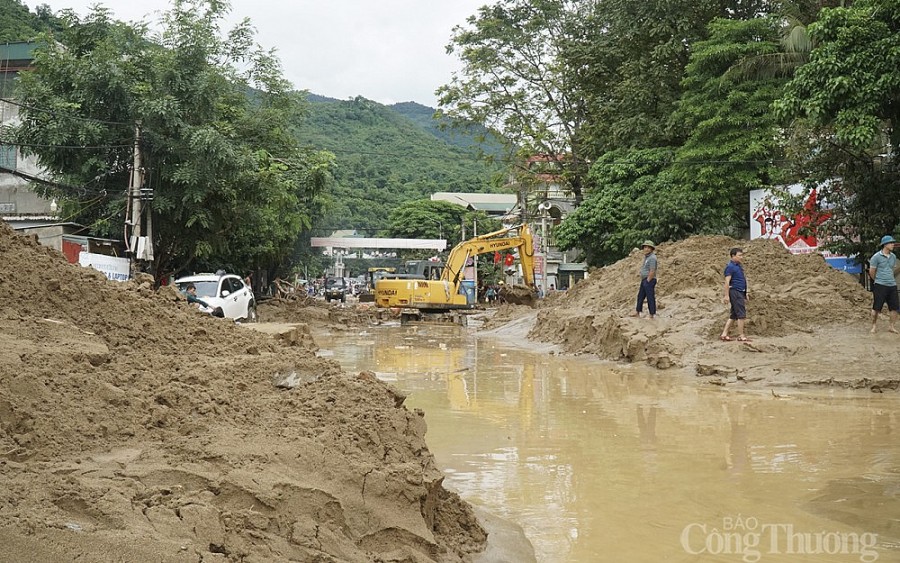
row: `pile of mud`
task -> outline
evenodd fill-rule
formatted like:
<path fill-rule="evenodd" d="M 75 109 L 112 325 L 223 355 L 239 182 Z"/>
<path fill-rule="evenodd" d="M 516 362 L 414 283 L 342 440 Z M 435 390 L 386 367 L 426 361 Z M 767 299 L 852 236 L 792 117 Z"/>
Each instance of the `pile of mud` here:
<path fill-rule="evenodd" d="M 512 321 L 530 313 L 534 308 L 526 305 L 516 305 L 504 303 L 495 308 L 488 308 L 488 313 L 479 317 L 483 321 L 480 330 L 484 331 L 496 329 L 505 325 Z"/>
<path fill-rule="evenodd" d="M 532 307 L 536 304 L 536 296 L 534 290 L 524 285 L 504 285 L 500 287 L 499 294 L 500 301 L 511 305 L 522 305 Z"/>
<path fill-rule="evenodd" d="M 0 225 L 0 431 L 0 541 L 6 559 L 17 561 L 467 561 L 486 539 L 470 508 L 442 487 L 442 477 L 425 445 L 423 414 L 406 410 L 401 395 L 369 374 L 345 375 L 336 363 L 316 357 L 302 346 L 291 346 L 224 320 L 202 315 L 168 291 L 155 292 L 147 283 L 110 283 L 100 273 L 67 264 L 61 255 Z"/>
<path fill-rule="evenodd" d="M 362 327 L 372 326 L 391 319 L 395 316 L 388 309 L 376 309 L 373 303 L 362 304 L 348 303 L 337 303 L 331 304 L 311 298 L 288 300 L 275 298 L 264 301 L 259 304 L 258 309 L 260 320 L 264 322 L 295 323 L 306 323 L 321 328 L 333 330 L 352 330 Z"/>
<path fill-rule="evenodd" d="M 728 309 L 722 302 L 725 267 L 732 247 L 744 247 L 744 267 L 750 290 L 747 327 L 748 334 L 767 343 L 771 350 L 789 345 L 793 337 L 847 324 L 864 325 L 871 298 L 852 275 L 831 269 L 820 255 L 792 255 L 776 242 L 767 240 L 741 241 L 719 236 L 689 238 L 679 242 L 660 245 L 657 251 L 659 264 L 657 293 L 658 315 L 656 319 L 634 319 L 627 316 L 634 311 L 643 254 L 638 250 L 615 264 L 591 271 L 589 278 L 578 283 L 563 295 L 544 302 L 529 337 L 558 344 L 566 351 L 589 353 L 613 360 L 643 361 L 660 368 L 698 363 L 696 353 L 709 342 L 719 346 L 718 336 L 728 316 Z"/>

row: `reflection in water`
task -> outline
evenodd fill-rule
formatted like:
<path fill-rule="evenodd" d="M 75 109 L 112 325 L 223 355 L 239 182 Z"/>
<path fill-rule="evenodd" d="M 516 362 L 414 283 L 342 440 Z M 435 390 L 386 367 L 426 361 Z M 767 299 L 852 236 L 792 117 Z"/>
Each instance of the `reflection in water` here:
<path fill-rule="evenodd" d="M 365 342 L 339 337 L 328 343 L 347 370 L 370 369 L 408 393 L 407 406 L 424 409 L 429 427 L 426 439 L 450 486 L 468 500 L 523 526 L 542 562 L 752 561 L 758 555 L 760 561 L 863 561 L 874 552 L 881 561 L 900 561 L 900 444 L 897 439 L 897 396 L 826 392 L 777 399 L 770 394 L 738 393 L 700 387 L 676 373 L 647 371 L 578 358 L 539 355 L 472 338 L 465 330 L 453 327 L 388 327 L 372 330 Z"/>

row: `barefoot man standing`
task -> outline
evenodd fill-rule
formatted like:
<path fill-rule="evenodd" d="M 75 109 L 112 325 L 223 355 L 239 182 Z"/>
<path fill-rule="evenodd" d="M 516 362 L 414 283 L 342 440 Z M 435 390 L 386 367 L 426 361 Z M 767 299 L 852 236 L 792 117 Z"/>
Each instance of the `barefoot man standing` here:
<path fill-rule="evenodd" d="M 881 240 L 881 250 L 875 253 L 870 260 L 869 276 L 874 281 L 872 290 L 873 296 L 872 324 L 871 333 L 875 333 L 878 316 L 886 302 L 890 313 L 890 332 L 897 333 L 895 325 L 900 304 L 896 279 L 896 273 L 899 268 L 897 258 L 892 251 L 896 242 L 892 236 L 886 234 Z"/>
<path fill-rule="evenodd" d="M 730 261 L 724 270 L 724 293 L 723 302 L 730 307 L 730 315 L 725 324 L 720 340 L 725 341 L 733 340 L 728 334 L 733 322 L 737 324 L 738 332 L 737 340 L 741 342 L 749 342 L 744 330 L 746 315 L 746 302 L 749 298 L 748 285 L 742 266 L 743 252 L 742 248 L 731 248 L 730 253 Z"/>

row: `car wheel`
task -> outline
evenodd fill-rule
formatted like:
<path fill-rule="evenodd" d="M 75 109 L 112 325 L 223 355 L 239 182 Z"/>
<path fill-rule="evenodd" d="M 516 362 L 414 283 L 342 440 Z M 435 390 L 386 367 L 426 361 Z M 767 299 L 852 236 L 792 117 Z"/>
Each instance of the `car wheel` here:
<path fill-rule="evenodd" d="M 341 303 L 345 303 L 346 299 L 346 295 L 342 295 L 340 299 L 341 301 Z"/>

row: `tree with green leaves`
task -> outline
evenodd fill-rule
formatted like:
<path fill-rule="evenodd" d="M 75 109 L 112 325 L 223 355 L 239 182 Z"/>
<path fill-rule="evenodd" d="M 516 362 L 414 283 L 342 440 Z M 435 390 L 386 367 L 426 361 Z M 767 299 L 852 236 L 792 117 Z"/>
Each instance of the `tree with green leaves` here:
<path fill-rule="evenodd" d="M 591 189 L 584 205 L 566 219 L 557 230 L 557 241 L 564 248 L 581 248 L 590 264 L 599 265 L 620 259 L 644 239 L 663 240 L 676 239 L 699 233 L 725 233 L 736 235 L 748 224 L 748 191 L 770 185 L 779 173 L 777 162 L 780 151 L 777 127 L 770 108 L 786 79 L 775 77 L 755 77 L 730 74 L 729 70 L 746 59 L 780 51 L 777 19 L 756 18 L 748 20 L 717 19 L 709 23 L 709 38 L 695 42 L 680 86 L 682 93 L 666 119 L 670 139 L 684 139 L 678 145 L 644 149 L 625 148 L 607 152 L 592 165 L 589 181 Z"/>
<path fill-rule="evenodd" d="M 749 191 L 770 186 L 779 179 L 782 153 L 776 119 L 771 109 L 787 79 L 781 76 L 745 76 L 729 72 L 742 62 L 785 52 L 780 41 L 780 17 L 741 20 L 717 19 L 709 23 L 709 38 L 695 43 L 682 83 L 683 92 L 669 120 L 670 126 L 684 142 L 677 148 L 669 173 L 674 190 L 691 193 L 700 203 L 694 222 L 698 230 L 739 236 L 749 224 Z"/>
<path fill-rule="evenodd" d="M 177 0 L 164 16 L 161 35 L 153 35 L 144 24 L 127 24 L 113 20 L 106 9 L 97 7 L 83 19 L 64 11 L 62 31 L 42 38 L 45 45 L 36 52 L 35 70 L 21 76 L 20 97 L 25 106 L 22 124 L 15 135 L 62 184 L 47 193 L 63 200 L 66 217 L 89 225 L 94 234 L 117 237 L 123 230 L 124 198 L 132 160 L 132 129 L 139 122 L 143 131 L 141 151 L 146 172 L 145 186 L 153 190 L 152 215 L 157 255 L 154 272 L 161 276 L 199 265 L 205 267 L 227 265 L 238 271 L 276 267 L 292 253 L 295 241 L 304 229 L 309 229 L 330 174 L 332 156 L 299 149 L 290 130 L 302 111 L 302 98 L 291 92 L 274 55 L 256 45 L 251 23 L 246 19 L 223 37 L 219 27 L 227 6 L 217 1 Z"/>
<path fill-rule="evenodd" d="M 570 65 L 581 69 L 575 77 L 578 90 L 582 93 L 587 114 L 584 133 L 590 149 L 586 154 L 593 162 L 606 152 L 627 148 L 644 149 L 679 145 L 683 139 L 674 134 L 679 131 L 664 127 L 680 98 L 685 68 L 691 58 L 696 43 L 709 37 L 708 23 L 716 18 L 749 19 L 771 11 L 768 0 L 674 0 L 663 2 L 649 2 L 645 0 L 611 0 L 592 3 L 592 16 L 584 44 L 569 48 L 566 56 L 571 59 Z"/>
<path fill-rule="evenodd" d="M 543 155 L 552 159 L 558 173 L 578 202 L 582 197 L 584 176 L 587 170 L 582 129 L 586 116 L 582 94 L 576 86 L 581 68 L 572 65 L 566 53 L 582 42 L 584 35 L 593 24 L 592 6 L 596 3 L 567 0 L 499 0 L 493 4 L 484 6 L 462 26 L 455 27 L 448 52 L 457 53 L 464 63 L 463 72 L 454 75 L 452 81 L 438 90 L 440 107 L 444 116 L 463 123 L 481 123 L 498 132 L 521 157 Z"/>
<path fill-rule="evenodd" d="M 900 226 L 900 171 L 897 164 L 900 153 L 900 56 L 900 4 L 887 0 L 858 0 L 848 7 L 823 9 L 817 22 L 808 27 L 814 45 L 807 63 L 798 70 L 775 107 L 779 116 L 790 124 L 794 134 L 789 148 L 797 163 L 796 173 L 811 186 L 818 186 L 818 194 L 830 204 L 833 217 L 819 229 L 833 249 L 866 257 L 872 253 L 878 239 L 885 233 L 896 233 Z"/>
<path fill-rule="evenodd" d="M 473 237 L 476 226 L 480 234 L 500 229 L 500 222 L 480 211 L 474 212 L 454 203 L 438 200 L 413 200 L 400 205 L 389 215 L 389 226 L 384 235 L 393 238 L 433 239 L 442 238 L 447 240 L 447 247 L 451 248 L 463 241 Z M 413 252 L 408 254 L 417 256 L 422 253 Z M 461 237 L 465 226 L 465 238 Z"/>
<path fill-rule="evenodd" d="M 625 256 L 643 240 L 650 238 L 658 241 L 683 238 L 697 231 L 702 205 L 700 194 L 690 190 L 678 189 L 668 169 L 672 160 L 672 151 L 667 148 L 629 149 L 608 152 L 592 166 L 589 178 L 590 184 L 603 187 L 594 192 L 554 230 L 555 241 L 562 249 L 581 249 L 585 261 L 594 266 L 608 264 Z"/>

